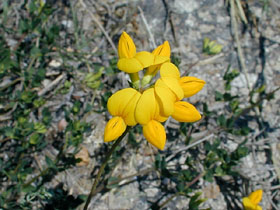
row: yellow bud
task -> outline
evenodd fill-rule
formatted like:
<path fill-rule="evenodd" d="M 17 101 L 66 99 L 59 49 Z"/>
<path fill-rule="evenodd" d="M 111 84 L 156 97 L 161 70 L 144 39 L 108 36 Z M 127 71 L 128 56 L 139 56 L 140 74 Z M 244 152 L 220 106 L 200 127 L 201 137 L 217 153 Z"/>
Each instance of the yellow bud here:
<path fill-rule="evenodd" d="M 144 136 L 148 141 L 149 142 L 156 147 L 161 150 L 163 150 L 165 145 L 166 139 L 166 133 L 163 125 L 160 123 L 154 120 L 150 120 L 146 125 L 143 125 L 143 134 Z"/>
<path fill-rule="evenodd" d="M 104 142 L 108 142 L 112 141 L 116 139 L 122 135 L 126 129 L 126 125 L 124 121 L 121 117 L 112 117 L 114 118 L 110 119 L 106 125 L 104 132 Z"/>
<path fill-rule="evenodd" d="M 131 37 L 125 32 L 123 32 L 119 40 L 118 49 L 119 58 L 133 58 L 135 56 L 136 52 L 136 47 Z"/>
<path fill-rule="evenodd" d="M 201 115 L 200 114 L 195 107 L 191 104 L 187 102 L 183 101 L 176 101 L 174 105 L 174 111 L 172 115 L 172 117 L 176 120 L 180 122 L 193 122 L 197 121 L 201 119 Z"/>
<path fill-rule="evenodd" d="M 187 77 L 182 77 L 179 79 L 179 83 L 181 87 L 182 88 L 184 93 L 184 97 L 190 97 L 194 95 L 200 91 L 203 87 L 205 85 L 205 81 L 202 80 L 195 77 L 185 76 Z"/>

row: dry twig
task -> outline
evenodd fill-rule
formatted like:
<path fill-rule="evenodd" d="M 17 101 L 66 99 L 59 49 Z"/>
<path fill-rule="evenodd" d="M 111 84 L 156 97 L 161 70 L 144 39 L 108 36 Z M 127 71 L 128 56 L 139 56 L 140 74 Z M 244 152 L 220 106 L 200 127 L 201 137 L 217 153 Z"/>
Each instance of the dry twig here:
<path fill-rule="evenodd" d="M 142 19 L 146 29 L 149 35 L 151 43 L 152 43 L 152 47 L 155 48 L 156 48 L 156 46 L 153 34 L 152 33 L 145 17 L 144 14 L 143 10 L 138 6 L 138 9 L 140 13 L 140 15 Z"/>
<path fill-rule="evenodd" d="M 43 89 L 38 92 L 38 96 L 42 96 L 44 95 L 57 85 L 65 76 L 65 74 L 63 73 L 59 76 L 53 81 Z"/>
<path fill-rule="evenodd" d="M 116 55 L 117 53 L 117 49 L 115 45 L 112 40 L 108 34 L 105 30 L 104 28 L 92 12 L 91 12 L 83 1 L 84 0 L 79 0 L 79 1 L 82 6 L 91 16 L 93 20 L 98 26 L 108 41 L 112 47 L 115 53 Z"/>
<path fill-rule="evenodd" d="M 250 92 L 251 89 L 248 77 L 248 72 L 247 68 L 245 64 L 245 60 L 243 52 L 240 41 L 238 33 L 238 27 L 236 17 L 235 7 L 234 0 L 230 0 L 230 8 L 231 24 L 233 28 L 234 36 L 237 46 L 237 51 L 241 66 L 244 71 L 245 77 L 247 84 L 247 86 Z"/>
<path fill-rule="evenodd" d="M 205 141 L 212 138 L 213 136 L 214 138 L 214 134 L 211 134 L 207 136 L 189 145 L 178 150 L 173 152 L 171 156 L 170 154 L 170 156 L 166 158 L 166 162 L 167 162 L 173 158 L 178 154 L 191 148 L 203 142 L 204 141 Z"/>

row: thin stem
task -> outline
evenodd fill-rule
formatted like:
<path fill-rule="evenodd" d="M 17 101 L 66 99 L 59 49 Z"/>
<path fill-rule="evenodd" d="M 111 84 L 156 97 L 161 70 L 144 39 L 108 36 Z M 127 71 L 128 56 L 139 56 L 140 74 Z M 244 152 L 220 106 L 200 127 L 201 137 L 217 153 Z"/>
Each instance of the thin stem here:
<path fill-rule="evenodd" d="M 96 178 L 92 186 L 90 193 L 88 197 L 85 205 L 83 209 L 83 210 L 87 210 L 89 204 L 93 195 L 95 194 L 96 188 L 98 184 L 102 174 L 111 156 L 116 148 L 120 143 L 126 135 L 130 128 L 131 127 L 127 127 L 124 133 L 115 141 L 113 145 L 109 151 L 106 155 L 105 159 L 101 166 L 99 170 Z"/>
<path fill-rule="evenodd" d="M 49 171 L 51 168 L 49 167 L 47 168 L 42 171 L 41 172 L 41 173 L 34 177 L 32 179 L 25 183 L 23 185 L 24 188 L 29 186 L 30 185 L 34 182 L 41 177 L 45 176 Z M 56 166 L 57 165 L 59 161 L 61 156 L 62 156 L 64 149 L 62 148 L 57 155 L 54 161 L 54 165 Z"/>
<path fill-rule="evenodd" d="M 234 117 L 234 122 L 241 116 L 244 114 L 248 113 L 250 110 L 260 105 L 263 100 L 267 100 L 271 97 L 272 97 L 274 93 L 280 90 L 280 87 L 279 87 L 274 90 L 268 93 L 263 97 L 260 97 L 258 101 L 245 108 L 238 114 Z"/>

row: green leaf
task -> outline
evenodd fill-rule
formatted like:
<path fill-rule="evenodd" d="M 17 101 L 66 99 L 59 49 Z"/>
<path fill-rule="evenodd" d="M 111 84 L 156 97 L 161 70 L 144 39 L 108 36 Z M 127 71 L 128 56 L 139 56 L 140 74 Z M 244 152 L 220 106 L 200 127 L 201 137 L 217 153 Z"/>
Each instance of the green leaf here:
<path fill-rule="evenodd" d="M 248 153 L 248 148 L 246 147 L 240 147 L 237 149 L 237 153 L 239 157 L 240 158 L 245 157 Z"/>
<path fill-rule="evenodd" d="M 204 179 L 209 182 L 213 182 L 213 176 L 214 176 L 212 171 L 210 170 L 208 170 L 204 176 Z"/>
<path fill-rule="evenodd" d="M 34 145 L 38 143 L 39 141 L 39 134 L 38 133 L 34 133 L 30 136 L 29 143 Z"/>
<path fill-rule="evenodd" d="M 226 127 L 226 119 L 224 115 L 223 114 L 219 116 L 218 117 L 217 121 L 220 126 L 222 127 Z"/>
<path fill-rule="evenodd" d="M 45 160 L 49 168 L 56 168 L 56 166 L 53 160 L 47 156 L 45 156 Z"/>
<path fill-rule="evenodd" d="M 34 128 L 38 133 L 42 133 L 42 134 L 46 133 L 47 129 L 46 129 L 45 125 L 39 122 L 37 122 L 34 124 Z"/>
<path fill-rule="evenodd" d="M 183 192 L 185 188 L 185 186 L 184 182 L 179 182 L 178 184 L 177 182 L 176 188 L 179 192 Z"/>
<path fill-rule="evenodd" d="M 36 58 L 42 56 L 41 50 L 35 46 L 31 49 L 30 55 L 32 58 Z"/>
<path fill-rule="evenodd" d="M 218 91 L 215 91 L 215 100 L 218 101 L 222 101 L 224 97 L 222 93 Z"/>
<path fill-rule="evenodd" d="M 155 158 L 155 167 L 158 169 L 162 168 L 161 167 L 161 158 L 159 153 L 158 153 Z"/>
<path fill-rule="evenodd" d="M 217 166 L 215 170 L 215 175 L 218 176 L 223 176 L 224 174 L 224 172 L 221 166 Z"/>
<path fill-rule="evenodd" d="M 104 69 L 104 67 L 103 67 L 99 68 L 99 69 L 97 73 L 88 73 L 85 78 L 85 82 L 87 86 L 93 89 L 95 89 L 99 87 L 101 83 L 100 78 L 102 76 Z"/>
<path fill-rule="evenodd" d="M 192 210 L 198 210 L 199 205 L 200 205 L 207 200 L 207 198 L 203 199 L 198 199 L 201 195 L 202 193 L 201 192 L 197 192 L 194 196 L 191 197 L 189 204 L 189 209 Z"/>

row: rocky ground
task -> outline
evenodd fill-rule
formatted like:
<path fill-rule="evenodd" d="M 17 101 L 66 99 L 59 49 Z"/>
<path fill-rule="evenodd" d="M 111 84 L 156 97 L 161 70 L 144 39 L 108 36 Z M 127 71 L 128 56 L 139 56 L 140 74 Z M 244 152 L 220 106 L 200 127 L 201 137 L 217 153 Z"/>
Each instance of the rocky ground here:
<path fill-rule="evenodd" d="M 193 103 L 206 102 L 211 110 L 223 110 L 223 105 L 215 100 L 215 90 L 224 91 L 224 85 L 223 76 L 229 64 L 242 72 L 232 83 L 232 93 L 241 95 L 245 102 L 245 107 L 250 88 L 266 85 L 269 92 L 279 87 L 280 71 L 280 46 L 280 4 L 276 1 L 270 1 L 271 6 L 266 12 L 263 8 L 263 1 L 248 1 L 246 8 L 247 26 L 242 22 L 238 9 L 231 11 L 229 5 L 230 1 L 214 0 L 204 1 L 176 0 L 170 1 L 140 0 L 131 2 L 123 1 L 84 1 L 86 8 L 79 1 L 75 4 L 78 11 L 78 17 L 83 20 L 83 29 L 89 33 L 102 33 L 97 23 L 101 23 L 112 39 L 115 47 L 117 43 L 115 38 L 124 30 L 132 36 L 140 49 L 153 49 L 155 45 L 161 44 L 165 39 L 170 42 L 173 54 L 181 58 L 180 71 L 205 80 L 207 84 L 201 92 L 189 100 Z M 263 188 L 265 192 L 261 205 L 266 209 L 277 209 L 276 204 L 272 203 L 271 196 L 279 196 L 279 193 L 272 195 L 271 189 L 280 188 L 271 184 L 280 177 L 279 170 L 280 159 L 279 138 L 279 92 L 277 92 L 273 101 L 264 101 L 264 109 L 260 116 L 268 122 L 271 129 L 268 136 L 257 143 L 254 139 L 263 132 L 254 124 L 250 125 L 255 131 L 250 138 L 249 144 L 253 152 L 241 161 L 238 169 L 242 175 L 250 180 L 250 188 Z M 149 202 L 157 199 L 161 194 L 157 181 L 145 183 L 141 182 L 141 188 L 136 180 L 117 189 L 114 189 L 107 193 L 98 195 L 92 200 L 96 203 L 94 209 L 149 209 Z M 153 163 L 154 156 L 148 153 L 157 153 L 144 143 L 136 153 L 125 154 L 125 158 L 116 168 L 113 174 L 117 176 L 134 174 L 141 169 L 146 168 Z M 66 186 L 73 194 L 89 192 L 91 184 L 89 177 L 92 170 L 97 163 L 95 159 L 91 159 L 89 164 L 78 169 L 69 170 L 56 178 L 64 181 Z M 224 186 L 220 186 L 217 182 L 210 183 L 202 179 L 198 182 L 204 197 L 209 199 L 202 205 L 217 210 L 230 209 L 228 202 L 236 202 L 235 198 L 224 193 Z M 94 156 L 103 145 L 102 132 L 105 122 L 104 117 L 99 115 L 89 116 L 95 128 L 84 143 L 89 152 L 90 156 Z M 210 58 L 202 54 L 202 45 L 205 36 L 223 45 L 222 53 Z M 184 197 L 178 197 L 167 204 L 166 209 L 185 209 L 189 200 Z M 198 139 L 208 136 L 210 141 L 216 136 L 210 129 L 198 133 Z M 236 149 L 238 139 L 229 139 L 224 146 L 231 150 Z M 104 36 L 102 36 L 102 44 L 95 46 L 104 49 L 105 55 L 112 46 L 104 46 Z M 166 147 L 174 151 L 181 146 L 168 143 Z M 267 155 L 267 151 L 272 151 L 272 161 Z M 242 48 L 242 55 L 238 54 L 238 47 Z M 151 179 L 158 174 L 149 174 Z M 109 15 L 111 19 L 107 20 L 105 15 Z M 232 23 L 235 18 L 236 26 Z M 234 207 L 241 206 L 240 202 Z M 97 20 L 93 20 L 92 13 Z M 236 36 L 240 38 L 236 42 Z"/>
<path fill-rule="evenodd" d="M 240 75 L 233 80 L 231 94 L 240 96 L 244 103 L 240 105 L 246 108 L 249 104 L 248 99 L 249 91 L 265 85 L 267 92 L 271 92 L 280 86 L 280 2 L 276 0 L 265 1 L 203 0 L 136 0 L 132 1 L 112 0 L 78 0 L 71 3 L 77 14 L 83 35 L 88 41 L 83 50 L 89 52 L 88 61 L 108 66 L 111 59 L 116 56 L 116 49 L 119 36 L 124 30 L 132 36 L 139 50 L 152 50 L 167 39 L 171 46 L 172 54 L 181 59 L 180 68 L 181 74 L 188 74 L 205 80 L 206 84 L 203 90 L 188 100 L 201 110 L 204 102 L 208 105 L 209 110 L 221 113 L 226 109 L 223 103 L 215 100 L 215 91 L 224 92 L 224 82 L 223 77 L 228 67 L 240 70 Z M 260 118 L 268 125 L 264 127 L 260 127 L 255 120 L 248 126 L 255 131 L 250 133 L 246 144 L 250 149 L 250 154 L 243 159 L 235 169 L 248 181 L 247 186 L 249 191 L 260 188 L 264 189 L 264 195 L 261 204 L 264 209 L 280 209 L 280 202 L 276 203 L 272 200 L 280 200 L 279 186 L 280 172 L 280 117 L 279 113 L 280 97 L 279 90 L 272 101 L 263 100 L 263 109 L 260 113 L 256 110 L 250 110 L 251 114 Z M 106 122 L 109 118 L 109 114 L 90 113 L 83 120 L 92 124 L 90 135 L 86 136 L 81 148 L 84 149 L 86 163 L 58 174 L 48 185 L 55 186 L 61 182 L 71 195 L 88 194 L 92 184 L 92 175 L 97 173 L 97 167 L 101 162 L 102 158 L 100 154 L 106 147 L 103 142 L 103 130 Z M 159 186 L 158 173 L 152 172 L 145 176 L 145 179 L 140 181 L 136 176 L 120 183 L 121 187 L 97 194 L 92 201 L 89 209 L 148 209 L 150 205 L 163 195 Z M 228 176 L 224 176 L 211 183 L 201 178 L 198 182 L 198 186 L 203 193 L 203 197 L 209 199 L 201 206 L 215 210 L 235 209 L 241 208 L 241 198 L 245 195 L 231 191 L 224 184 L 226 180 L 240 189 L 244 185 Z M 112 172 L 112 176 L 119 177 L 128 176 L 151 167 L 158 152 L 144 141 L 140 135 L 135 139 L 143 144 L 136 151 L 128 149 Z M 213 121 L 206 125 L 199 123 L 193 124 L 197 131 L 192 134 L 193 139 L 197 141 L 213 141 L 218 137 L 224 139 L 222 147 L 232 152 L 246 137 L 239 137 L 216 131 L 217 123 Z M 56 111 L 62 100 L 66 104 L 70 101 L 70 97 L 78 97 L 83 103 L 104 94 L 106 90 L 97 90 L 94 94 L 81 87 L 77 82 L 67 96 L 49 102 L 46 106 L 53 107 Z M 202 53 L 203 41 L 206 36 L 224 46 L 222 52 L 213 56 L 207 56 Z M 106 79 L 107 88 L 113 92 L 123 87 L 129 87 L 124 74 L 119 74 Z M 189 199 L 182 196 L 178 196 L 169 202 L 163 209 L 186 209 Z M 74 33 L 73 24 L 71 13 L 67 7 L 59 20 L 67 29 L 69 33 Z M 165 154 L 178 151 L 183 145 L 183 137 L 179 136 L 175 141 L 167 141 Z M 180 125 L 170 120 L 166 126 L 170 135 Z M 176 159 L 170 162 L 170 166 L 182 163 L 185 157 L 189 155 L 188 150 L 180 159 Z M 229 5 L 233 2 L 240 2 L 244 13 L 244 17 L 237 5 L 233 11 Z M 60 65 L 62 61 L 54 59 L 50 66 L 50 71 Z M 80 61 L 67 61 L 71 65 L 79 68 Z M 56 115 L 57 123 L 61 122 L 63 113 Z M 54 153 L 52 147 L 46 153 Z M 66 41 L 65 48 L 70 47 Z M 268 8 L 264 7 L 268 1 Z M 268 134 L 262 137 L 263 132 Z M 202 149 L 198 143 L 197 148 Z M 46 85 L 51 82 L 46 80 Z M 100 53 L 96 57 L 95 52 Z M 42 155 L 42 165 L 44 160 Z"/>

